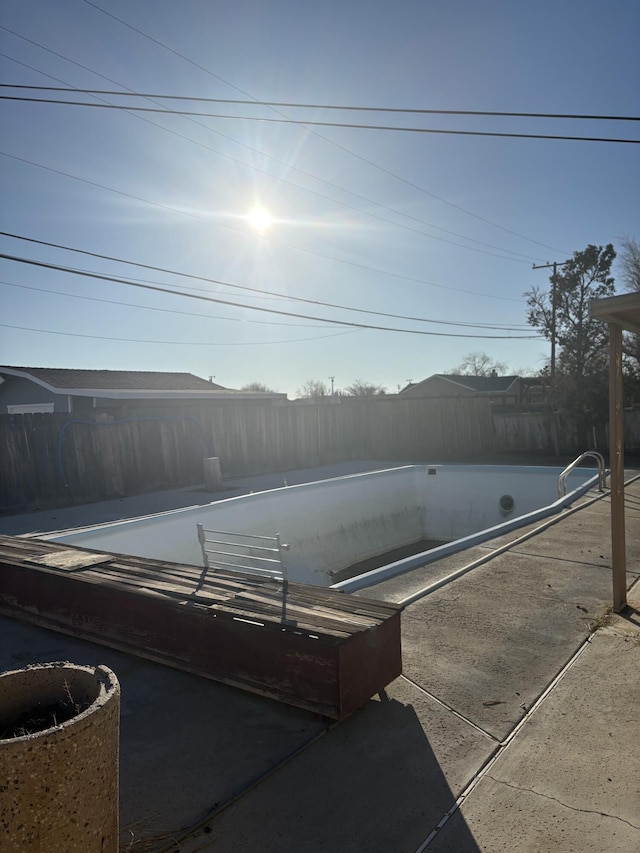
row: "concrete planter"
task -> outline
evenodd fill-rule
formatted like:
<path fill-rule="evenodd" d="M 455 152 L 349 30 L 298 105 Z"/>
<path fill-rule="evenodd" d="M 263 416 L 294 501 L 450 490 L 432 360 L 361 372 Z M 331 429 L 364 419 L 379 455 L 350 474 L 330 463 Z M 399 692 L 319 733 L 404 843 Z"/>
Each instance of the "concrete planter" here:
<path fill-rule="evenodd" d="M 91 667 L 57 662 L 33 666 L 0 674 L 0 832 L 2 853 L 116 853 L 118 846 L 118 768 L 120 689 L 115 673 L 103 666 Z"/>

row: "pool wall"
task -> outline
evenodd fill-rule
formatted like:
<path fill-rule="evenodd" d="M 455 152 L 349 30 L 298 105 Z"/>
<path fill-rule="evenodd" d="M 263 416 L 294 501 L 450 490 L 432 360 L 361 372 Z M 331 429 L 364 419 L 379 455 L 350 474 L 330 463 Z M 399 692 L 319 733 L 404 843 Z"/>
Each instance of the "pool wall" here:
<path fill-rule="evenodd" d="M 196 534 L 196 523 L 213 530 L 273 536 L 276 532 L 291 547 L 286 559 L 290 577 L 294 580 L 325 586 L 331 585 L 335 573 L 359 561 L 426 539 L 459 540 L 508 522 L 513 527 L 517 518 L 553 505 L 557 497 L 557 478 L 561 469 L 503 466 L 435 466 L 411 466 L 353 475 L 238 497 L 194 507 L 79 530 L 54 533 L 45 538 L 81 547 L 199 565 L 203 562 Z M 553 512 L 558 510 L 594 482 L 593 469 L 578 469 L 570 475 L 573 490 Z M 506 511 L 500 507 L 500 498 L 506 494 L 513 499 L 513 509 Z"/>

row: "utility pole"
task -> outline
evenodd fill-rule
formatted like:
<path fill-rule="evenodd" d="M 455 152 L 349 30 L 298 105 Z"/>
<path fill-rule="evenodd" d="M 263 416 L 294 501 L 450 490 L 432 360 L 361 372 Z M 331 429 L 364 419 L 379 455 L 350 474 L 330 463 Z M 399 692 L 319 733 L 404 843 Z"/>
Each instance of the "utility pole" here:
<path fill-rule="evenodd" d="M 557 262 L 538 265 L 533 265 L 532 269 L 544 269 L 553 268 L 553 273 L 551 279 L 552 287 L 551 306 L 552 310 L 551 327 L 551 346 L 550 377 L 552 384 L 555 378 L 556 354 L 556 312 L 557 300 L 556 296 L 557 282 Z"/>

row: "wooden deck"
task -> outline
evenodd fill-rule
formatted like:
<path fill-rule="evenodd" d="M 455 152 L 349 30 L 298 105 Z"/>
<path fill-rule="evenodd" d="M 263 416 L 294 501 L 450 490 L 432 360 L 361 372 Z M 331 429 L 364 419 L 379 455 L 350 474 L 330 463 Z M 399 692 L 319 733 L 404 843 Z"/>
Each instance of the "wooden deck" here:
<path fill-rule="evenodd" d="M 289 582 L 285 597 L 280 581 L 231 572 L 211 572 L 197 567 L 126 555 L 101 553 L 35 538 L 0 536 L 0 613 L 170 665 L 340 720 L 350 714 L 401 673 L 400 606 L 354 597 L 331 590 Z"/>

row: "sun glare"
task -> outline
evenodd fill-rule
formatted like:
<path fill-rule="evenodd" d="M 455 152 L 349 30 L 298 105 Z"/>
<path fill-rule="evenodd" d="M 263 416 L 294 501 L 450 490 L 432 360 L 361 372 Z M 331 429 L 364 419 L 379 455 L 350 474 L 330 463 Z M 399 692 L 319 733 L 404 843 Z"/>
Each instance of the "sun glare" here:
<path fill-rule="evenodd" d="M 270 227 L 274 220 L 270 213 L 263 207 L 256 206 L 248 214 L 247 219 L 251 227 L 255 230 L 262 233 Z"/>

